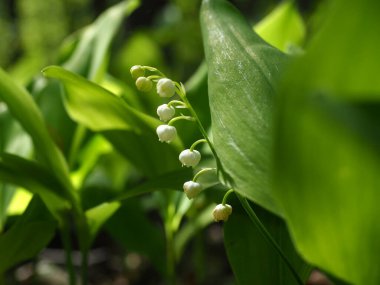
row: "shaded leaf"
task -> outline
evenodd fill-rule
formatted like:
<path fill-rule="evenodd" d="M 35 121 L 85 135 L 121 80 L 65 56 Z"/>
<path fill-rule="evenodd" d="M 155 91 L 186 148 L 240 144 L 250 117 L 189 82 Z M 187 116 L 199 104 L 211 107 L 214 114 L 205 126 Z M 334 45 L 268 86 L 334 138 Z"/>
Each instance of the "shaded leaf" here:
<path fill-rule="evenodd" d="M 57 225 L 42 202 L 37 196 L 30 203 L 26 211 L 10 229 L 0 236 L 0 250 L 1 254 L 0 263 L 0 273 L 4 273 L 5 271 L 21 262 L 33 257 L 46 246 L 53 236 Z"/>
<path fill-rule="evenodd" d="M 213 143 L 218 157 L 221 163 L 222 175 L 226 183 L 243 195 L 276 213 L 280 213 L 272 197 L 269 174 L 272 141 L 271 136 L 271 124 L 275 91 L 274 86 L 281 66 L 285 59 L 284 54 L 269 45 L 253 32 L 250 27 L 237 11 L 228 2 L 221 0 L 205 0 L 202 5 L 201 16 L 202 29 L 208 67 L 209 96 L 212 124 Z"/>
<path fill-rule="evenodd" d="M 298 284 L 293 275 L 280 256 L 262 235 L 249 218 L 244 210 L 235 198 L 231 203 L 234 212 L 224 224 L 224 235 L 226 251 L 236 279 L 239 284 L 270 284 L 287 285 Z M 284 221 L 269 212 L 258 207 L 254 207 L 256 213 L 261 221 L 285 254 L 298 274 L 305 283 L 311 271 L 311 267 L 304 262 L 297 253 L 292 243 Z"/>
<path fill-rule="evenodd" d="M 380 83 L 377 77 L 380 45 L 378 18 L 377 12 L 380 8 L 379 1 L 335 1 L 330 8 L 325 24 L 318 35 L 311 43 L 309 50 L 304 57 L 296 61 L 286 74 L 281 87 L 275 142 L 275 194 L 281 206 L 298 249 L 308 261 L 329 272 L 353 284 L 380 284 L 380 273 L 378 269 L 380 245 L 380 227 L 378 221 L 378 214 L 380 158 L 379 148 L 380 130 Z"/>

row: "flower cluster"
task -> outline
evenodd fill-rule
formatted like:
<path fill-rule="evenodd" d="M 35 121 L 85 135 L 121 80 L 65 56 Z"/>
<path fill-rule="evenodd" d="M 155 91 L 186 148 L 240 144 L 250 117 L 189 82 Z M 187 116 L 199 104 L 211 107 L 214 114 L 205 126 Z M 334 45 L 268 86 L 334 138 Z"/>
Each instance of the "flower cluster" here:
<path fill-rule="evenodd" d="M 196 121 L 202 129 L 203 128 L 197 117 L 195 112 L 186 97 L 186 92 L 183 85 L 168 78 L 161 72 L 155 68 L 147 66 L 135 65 L 130 70 L 133 79 L 136 79 L 135 84 L 138 90 L 142 92 L 148 92 L 152 90 L 155 82 L 156 84 L 156 92 L 160 97 L 169 99 L 177 95 L 182 100 L 172 100 L 165 104 L 158 106 L 157 110 L 157 114 L 159 118 L 164 124 L 159 125 L 156 130 L 157 135 L 160 142 L 170 143 L 176 139 L 177 135 L 177 130 L 172 124 L 178 120 L 183 120 Z M 201 159 L 201 153 L 194 148 L 201 143 L 211 143 L 206 139 L 200 139 L 193 143 L 190 148 L 182 151 L 179 155 L 179 160 L 184 167 L 196 167 L 199 163 Z M 184 192 L 188 199 L 193 199 L 204 189 L 203 185 L 197 181 L 199 176 L 206 172 L 216 170 L 213 168 L 206 168 L 199 171 L 192 180 L 184 183 L 183 188 Z M 224 203 L 216 206 L 213 213 L 215 221 L 226 221 L 232 212 L 232 207 Z M 176 116 L 176 108 L 187 108 L 192 115 L 190 116 L 181 115 Z M 152 74 L 146 77 L 146 73 Z"/>

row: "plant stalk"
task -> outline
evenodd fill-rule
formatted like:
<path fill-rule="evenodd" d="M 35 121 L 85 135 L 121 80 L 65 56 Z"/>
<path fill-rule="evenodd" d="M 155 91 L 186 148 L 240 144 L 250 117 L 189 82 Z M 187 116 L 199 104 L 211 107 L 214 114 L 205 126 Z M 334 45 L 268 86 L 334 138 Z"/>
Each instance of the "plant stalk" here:
<path fill-rule="evenodd" d="M 237 196 L 250 219 L 253 223 L 258 229 L 262 235 L 269 243 L 280 256 L 286 265 L 293 275 L 295 279 L 299 285 L 304 285 L 304 283 L 301 278 L 296 271 L 290 261 L 277 243 L 266 229 L 249 204 L 246 198 L 237 193 L 236 194 Z"/>

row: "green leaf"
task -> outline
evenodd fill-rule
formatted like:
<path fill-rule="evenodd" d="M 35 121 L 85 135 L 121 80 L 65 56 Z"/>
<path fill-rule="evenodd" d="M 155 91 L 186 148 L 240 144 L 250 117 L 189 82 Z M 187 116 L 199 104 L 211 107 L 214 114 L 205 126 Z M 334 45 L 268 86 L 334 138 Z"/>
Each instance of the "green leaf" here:
<path fill-rule="evenodd" d="M 4 273 L 5 271 L 21 262 L 33 257 L 41 251 L 48 243 L 54 235 L 57 224 L 51 216 L 46 208 L 39 198 L 35 197 L 30 203 L 26 211 L 9 230 L 0 236 L 0 250 L 1 254 L 0 265 L 0 274 Z"/>
<path fill-rule="evenodd" d="M 4 153 L 0 155 L 0 177 L 1 181 L 21 186 L 33 193 L 40 195 L 47 206 L 57 219 L 60 219 L 60 214 L 69 208 L 67 198 L 64 193 L 64 187 L 58 179 L 47 169 L 38 163 L 13 155 Z"/>
<path fill-rule="evenodd" d="M 97 82 L 103 78 L 104 72 L 104 68 L 101 68 L 104 61 L 107 57 L 106 55 L 112 40 L 125 17 L 131 14 L 140 4 L 140 0 L 129 0 L 127 1 L 123 1 L 118 4 L 113 6 L 100 15 L 98 19 L 94 23 L 87 27 L 81 36 L 78 46 L 70 58 L 64 65 L 64 67 L 74 72 L 78 72 L 82 74 L 87 74 L 86 77 Z M 88 67 L 87 71 L 84 70 Z"/>
<path fill-rule="evenodd" d="M 301 46 L 305 40 L 306 29 L 301 16 L 298 11 L 296 6 L 295 1 L 289 0 L 281 3 L 266 17 L 254 26 L 254 30 L 267 42 L 285 52 L 292 45 L 296 45 Z"/>
<path fill-rule="evenodd" d="M 117 211 L 120 206 L 120 202 L 106 202 L 97 206 L 86 211 L 85 215 L 86 215 L 87 220 L 89 229 L 89 239 L 87 242 L 87 246 L 89 249 L 91 245 L 96 236 L 100 229 L 107 220 Z"/>
<path fill-rule="evenodd" d="M 221 0 L 205 0 L 202 5 L 201 20 L 208 70 L 208 83 L 212 125 L 213 143 L 218 157 L 221 163 L 223 177 L 227 183 L 238 192 L 268 209 L 278 214 L 280 213 L 272 197 L 269 173 L 272 141 L 271 136 L 271 124 L 275 91 L 274 86 L 281 66 L 285 58 L 284 54 L 264 42 L 250 27 L 237 11 L 228 2 Z"/>
<path fill-rule="evenodd" d="M 68 172 L 66 163 L 62 155 L 51 139 L 46 128 L 43 118 L 37 106 L 27 91 L 17 84 L 0 68 L 0 99 L 6 103 L 10 112 L 19 122 L 22 126 L 31 136 L 37 153 L 59 179 L 65 185 L 65 189 L 71 189 L 72 187 L 68 177 Z"/>
<path fill-rule="evenodd" d="M 380 62 L 380 29 L 377 12 L 380 8 L 380 1 L 367 1 L 337 1 L 331 6 L 323 28 L 310 44 L 310 48 L 306 55 L 295 62 L 287 72 L 280 89 L 276 124 L 275 151 L 275 194 L 279 204 L 282 208 L 293 238 L 299 251 L 308 261 L 346 281 L 356 284 L 380 284 L 380 271 L 378 270 L 380 245 L 380 229 L 378 221 L 378 214 L 380 159 L 379 147 L 380 133 L 380 83 L 378 79 L 378 62 Z"/>
<path fill-rule="evenodd" d="M 43 72 L 45 76 L 61 80 L 65 87 L 66 91 L 64 97 L 65 105 L 70 115 L 73 119 L 94 131 L 101 131 L 109 141 L 123 154 L 146 174 L 151 176 L 158 173 L 162 173 L 179 167 L 178 157 L 178 153 L 182 147 L 179 140 L 174 141 L 170 145 L 159 143 L 157 137 L 155 130 L 158 125 L 163 124 L 159 120 L 143 113 L 127 105 L 122 98 L 116 96 L 108 91 L 76 74 L 70 72 L 60 67 L 54 66 L 44 68 Z M 161 159 L 165 156 L 165 160 Z"/>
<path fill-rule="evenodd" d="M 234 212 L 224 224 L 224 233 L 225 245 L 228 257 L 236 279 L 239 284 L 268 284 L 289 285 L 298 284 L 293 275 L 279 255 L 263 236 L 250 220 L 244 210 L 239 204 L 235 198 L 231 203 Z M 301 278 L 305 283 L 311 271 L 311 267 L 304 262 L 296 252 L 291 240 L 284 221 L 265 210 L 255 207 L 255 211 L 261 221 L 285 254 Z"/>

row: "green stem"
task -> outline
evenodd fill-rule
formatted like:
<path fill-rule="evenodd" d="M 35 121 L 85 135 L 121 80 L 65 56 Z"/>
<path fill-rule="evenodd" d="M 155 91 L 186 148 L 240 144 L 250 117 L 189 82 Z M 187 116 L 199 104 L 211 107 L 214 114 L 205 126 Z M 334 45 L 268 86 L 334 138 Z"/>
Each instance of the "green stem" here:
<path fill-rule="evenodd" d="M 222 205 L 225 205 L 227 201 L 229 195 L 235 191 L 233 189 L 229 189 L 225 194 L 222 201 Z"/>
<path fill-rule="evenodd" d="M 162 76 L 160 77 L 164 77 L 166 78 L 165 74 L 164 74 L 156 68 L 148 66 L 142 66 L 142 68 L 152 72 L 156 72 Z"/>
<path fill-rule="evenodd" d="M 193 151 L 198 144 L 203 143 L 207 143 L 207 140 L 205 139 L 201 139 L 199 140 L 198 140 L 191 145 L 190 150 L 191 151 Z"/>
<path fill-rule="evenodd" d="M 201 170 L 194 176 L 192 181 L 196 182 L 196 181 L 199 177 L 200 176 L 207 172 L 214 171 L 217 169 L 215 168 L 205 168 Z"/>
<path fill-rule="evenodd" d="M 86 134 L 86 128 L 82 125 L 78 125 L 76 128 L 73 140 L 69 151 L 68 164 L 70 169 L 72 169 L 74 165 L 75 161 L 76 157 L 77 159 L 77 154 L 79 149 Z"/>
<path fill-rule="evenodd" d="M 174 105 L 177 105 L 181 107 L 179 108 L 187 108 L 186 104 L 184 102 L 177 100 L 173 100 L 171 101 L 167 104 L 169 108 L 170 107 Z"/>
<path fill-rule="evenodd" d="M 217 158 L 216 152 L 209 138 L 207 133 L 204 128 L 195 111 L 190 103 L 187 98 L 185 89 L 182 84 L 181 86 L 179 83 L 175 82 L 175 84 L 177 88 L 178 94 L 183 102 L 186 104 L 193 118 L 194 118 L 198 125 L 198 127 L 201 133 L 206 140 L 210 148 L 213 153 L 214 157 Z"/>
<path fill-rule="evenodd" d="M 76 279 L 72 258 L 72 245 L 69 226 L 66 221 L 65 221 L 60 230 L 61 236 L 62 241 L 65 252 L 66 262 L 66 267 L 69 274 L 69 284 L 72 285 L 76 285 Z"/>
<path fill-rule="evenodd" d="M 194 120 L 194 118 L 190 116 L 180 116 L 176 117 L 172 119 L 168 122 L 169 127 L 170 126 L 175 122 L 181 120 L 195 121 Z"/>
<path fill-rule="evenodd" d="M 176 283 L 175 266 L 176 261 L 175 260 L 174 237 L 174 233 L 172 225 L 173 223 L 173 218 L 175 214 L 175 207 L 174 202 L 170 201 L 167 208 L 165 220 L 165 226 L 164 224 L 166 239 L 167 270 L 167 274 L 168 284 L 173 285 L 177 284 Z"/>
<path fill-rule="evenodd" d="M 241 204 L 245 210 L 248 215 L 250 219 L 260 232 L 262 235 L 269 243 L 275 250 L 280 256 L 291 272 L 299 285 L 304 285 L 304 283 L 292 265 L 290 261 L 277 243 L 266 229 L 249 204 L 246 198 L 238 194 L 237 195 L 238 199 L 239 198 Z"/>

